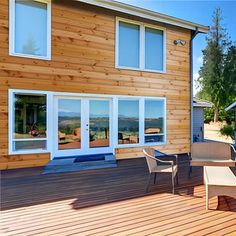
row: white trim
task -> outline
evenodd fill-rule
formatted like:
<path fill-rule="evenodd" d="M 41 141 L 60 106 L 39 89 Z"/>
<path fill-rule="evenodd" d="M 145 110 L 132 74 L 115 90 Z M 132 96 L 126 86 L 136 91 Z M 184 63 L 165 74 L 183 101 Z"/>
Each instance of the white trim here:
<path fill-rule="evenodd" d="M 124 13 L 138 17 L 139 17 L 151 20 L 158 22 L 164 23 L 192 30 L 196 30 L 198 27 L 198 31 L 202 33 L 208 33 L 210 27 L 199 24 L 188 21 L 178 18 L 170 16 L 156 12 L 138 7 L 129 5 L 127 4 L 116 1 L 111 0 L 107 1 L 89 0 L 77 0 L 77 1 L 104 8 Z"/>
<path fill-rule="evenodd" d="M 115 47 L 115 68 L 120 69 L 125 69 L 139 71 L 151 72 L 160 73 L 166 73 L 166 28 L 153 25 L 144 23 L 139 21 L 136 21 L 119 17 L 116 17 L 116 26 Z M 135 67 L 121 66 L 119 64 L 119 22 L 124 22 L 137 25 L 139 26 L 139 32 L 140 38 L 139 36 L 140 41 L 139 50 L 139 67 Z M 157 70 L 149 69 L 145 68 L 145 30 L 146 28 L 150 28 L 162 31 L 163 33 L 163 53 L 162 57 L 163 63 L 163 70 Z"/>
<path fill-rule="evenodd" d="M 49 152 L 49 148 L 48 141 L 50 134 L 50 125 L 48 121 L 49 115 L 49 110 L 50 112 L 48 101 L 48 96 L 49 92 L 45 91 L 27 90 L 19 90 L 9 89 L 8 93 L 9 99 L 8 97 L 9 104 L 8 102 L 9 120 L 9 125 L 8 130 L 9 134 L 9 155 L 23 154 L 27 154 L 32 153 L 30 154 L 37 153 L 47 153 Z M 47 134 L 46 138 L 34 138 L 30 139 L 30 138 L 23 139 L 19 139 L 13 138 L 14 130 L 14 124 L 15 126 L 14 117 L 15 113 L 14 112 L 14 96 L 15 94 L 28 95 L 34 94 L 41 95 L 45 95 L 46 97 L 46 102 L 47 112 L 46 116 L 47 116 L 46 120 Z M 45 140 L 46 142 L 46 149 L 41 149 L 21 150 L 17 151 L 13 150 L 13 142 L 22 141 L 43 141 Z"/>
<path fill-rule="evenodd" d="M 113 135 L 112 112 L 112 98 L 108 98 L 98 97 L 98 98 L 94 95 L 90 97 L 86 96 L 77 96 L 80 94 L 76 94 L 76 96 L 65 96 L 64 94 L 63 96 L 57 95 L 54 96 L 54 101 L 53 108 L 55 116 L 54 118 L 53 133 L 56 134 L 58 133 L 58 101 L 61 99 L 69 99 L 77 100 L 81 102 L 81 111 L 80 109 L 81 118 L 80 116 L 81 122 L 81 135 L 80 133 L 81 139 L 81 143 L 80 148 L 76 149 L 59 149 L 58 146 L 58 139 L 57 135 L 54 135 L 54 140 L 53 138 L 54 146 L 54 157 L 71 156 L 84 155 L 88 154 L 109 153 L 114 153 L 113 146 L 112 137 L 115 135 Z M 105 147 L 90 147 L 89 137 L 90 113 L 90 100 L 102 100 L 109 101 L 109 146 Z"/>
<path fill-rule="evenodd" d="M 135 147 L 146 146 L 166 145 L 166 137 L 167 136 L 166 129 L 166 98 L 164 97 L 152 97 L 134 96 L 117 96 L 117 100 L 138 100 L 139 102 L 139 143 L 131 144 L 119 144 L 117 139 L 115 148 Z M 162 101 L 164 102 L 164 118 L 163 116 L 164 121 L 163 128 L 163 134 L 158 134 L 164 136 L 164 141 L 162 142 L 158 142 L 146 143 L 145 140 L 145 129 L 144 131 L 145 124 L 144 126 L 145 118 L 145 107 L 144 102 L 145 104 L 145 99 L 151 100 L 150 99 Z M 118 134 L 118 113 L 117 116 L 117 133 L 115 134 Z M 117 114 L 118 112 L 118 105 L 117 107 Z"/>
<path fill-rule="evenodd" d="M 166 130 L 166 97 L 149 97 L 139 96 L 98 94 L 69 93 L 65 92 L 58 92 L 30 90 L 9 89 L 8 107 L 9 115 L 9 125 L 8 129 L 9 135 L 9 155 L 22 154 L 47 153 L 51 153 L 51 159 L 59 153 L 56 152 L 57 148 L 55 141 L 57 138 L 57 133 L 55 128 L 57 123 L 57 107 L 55 107 L 55 102 L 58 97 L 71 98 L 77 99 L 81 98 L 92 99 L 110 99 L 110 148 L 110 152 L 114 152 L 114 148 L 136 147 L 149 146 L 157 146 L 166 144 L 166 139 L 167 135 Z M 14 130 L 14 111 L 13 100 L 14 94 L 26 94 L 42 94 L 46 95 L 47 99 L 47 138 L 33 138 L 29 141 L 38 140 L 46 140 L 47 142 L 46 150 L 40 150 L 36 149 L 19 151 L 13 151 L 13 147 L 12 144 L 15 139 L 13 138 Z M 129 100 L 139 100 L 139 144 L 118 144 L 118 99 Z M 144 103 L 145 99 L 151 99 L 164 101 L 164 125 L 163 134 L 159 134 L 164 136 L 164 141 L 162 142 L 145 143 L 144 132 Z M 99 148 L 100 153 L 104 152 L 109 149 Z M 74 153 L 66 154 L 69 155 L 78 155 L 74 149 Z M 87 154 L 85 151 L 83 154 Z"/>
<path fill-rule="evenodd" d="M 153 146 L 157 143 L 161 145 L 167 144 L 166 143 L 167 138 L 166 140 L 167 135 L 166 130 L 167 132 L 166 121 L 167 117 L 166 116 L 167 107 L 166 106 L 166 98 L 160 99 L 146 98 L 144 98 L 144 102 L 145 100 L 145 99 L 149 100 L 153 99 L 154 100 L 162 100 L 164 102 L 163 107 L 164 107 L 163 124 L 163 133 L 153 134 L 145 134 L 145 129 L 144 132 L 144 146 L 145 144 L 148 145 Z M 163 142 L 145 142 L 145 136 L 163 136 Z M 144 115 L 144 120 L 145 118 L 145 113 Z"/>
<path fill-rule="evenodd" d="M 47 4 L 47 49 L 47 55 L 45 56 L 40 56 L 28 54 L 16 53 L 15 50 L 15 1 L 17 0 L 9 0 L 9 55 L 12 56 L 16 56 L 21 57 L 34 59 L 51 60 L 51 0 L 32 0 L 34 1 L 43 3 Z"/>
<path fill-rule="evenodd" d="M 145 98 L 141 98 L 139 101 L 139 143 L 143 144 L 144 142 L 145 144 Z"/>
<path fill-rule="evenodd" d="M 37 138 L 31 137 L 33 138 L 24 138 L 26 139 L 22 138 L 18 139 L 17 138 L 13 138 L 12 141 L 44 141 L 48 139 L 46 138 Z"/>
<path fill-rule="evenodd" d="M 213 105 L 209 103 L 193 103 L 193 107 L 207 108 L 211 108 Z"/>

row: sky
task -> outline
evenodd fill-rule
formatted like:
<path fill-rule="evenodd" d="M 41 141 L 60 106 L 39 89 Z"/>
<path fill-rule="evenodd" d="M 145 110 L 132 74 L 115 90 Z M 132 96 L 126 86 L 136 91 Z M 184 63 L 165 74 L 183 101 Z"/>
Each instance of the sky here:
<path fill-rule="evenodd" d="M 219 0 L 212 1 L 202 0 L 195 1 L 189 0 L 180 1 L 176 0 L 118 0 L 121 2 L 155 11 L 190 21 L 208 26 L 212 25 L 212 17 L 214 10 L 218 7 L 220 7 L 222 11 L 222 18 L 223 16 L 222 24 L 227 30 L 230 37 L 232 41 L 236 42 L 236 0 L 219 1 Z M 194 54 L 193 59 L 193 71 L 194 79 L 198 78 L 198 72 L 202 64 L 202 50 L 206 47 L 206 43 L 205 39 L 206 35 L 202 34 L 198 34 L 194 40 L 194 46 L 193 50 Z M 194 94 L 197 92 L 196 83 L 194 83 Z"/>

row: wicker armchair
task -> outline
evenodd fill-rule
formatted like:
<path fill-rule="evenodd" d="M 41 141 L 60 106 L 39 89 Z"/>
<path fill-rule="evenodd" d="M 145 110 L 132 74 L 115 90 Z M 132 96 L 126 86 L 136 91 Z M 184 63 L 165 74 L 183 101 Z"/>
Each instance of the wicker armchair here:
<path fill-rule="evenodd" d="M 172 191 L 174 195 L 175 189 L 175 178 L 178 185 L 178 170 L 177 159 L 177 155 L 171 155 L 174 156 L 176 158 L 176 162 L 167 160 L 162 160 L 158 158 L 155 157 L 155 149 L 151 148 L 146 148 L 142 150 L 144 154 L 146 159 L 149 171 L 149 177 L 148 182 L 146 188 L 146 192 L 148 192 L 148 190 L 152 174 L 154 173 L 155 174 L 154 179 L 154 185 L 156 182 L 157 173 L 172 173 Z M 169 157 L 169 155 L 165 155 L 168 157 Z M 163 156 L 164 158 L 164 155 L 162 155 Z"/>

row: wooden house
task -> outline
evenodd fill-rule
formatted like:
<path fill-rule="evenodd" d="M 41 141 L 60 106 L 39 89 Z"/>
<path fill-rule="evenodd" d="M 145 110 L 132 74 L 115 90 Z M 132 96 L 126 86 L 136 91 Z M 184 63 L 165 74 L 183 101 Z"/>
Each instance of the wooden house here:
<path fill-rule="evenodd" d="M 142 157 L 142 147 L 153 146 L 167 153 L 189 153 L 192 130 L 192 42 L 197 33 L 207 33 L 208 27 L 173 17 L 114 1 L 76 0 L 0 0 L 0 169 L 5 169 L 42 166 L 55 157 L 105 153 L 113 153 L 117 159 Z"/>

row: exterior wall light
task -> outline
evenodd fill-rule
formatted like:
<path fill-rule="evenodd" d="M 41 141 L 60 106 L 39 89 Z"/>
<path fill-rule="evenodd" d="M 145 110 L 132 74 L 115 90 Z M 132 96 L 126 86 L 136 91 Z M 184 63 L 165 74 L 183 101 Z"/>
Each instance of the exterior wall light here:
<path fill-rule="evenodd" d="M 181 44 L 183 46 L 187 45 L 186 44 L 186 41 L 184 40 L 177 39 L 179 40 L 174 40 L 174 44 L 176 45 Z"/>

